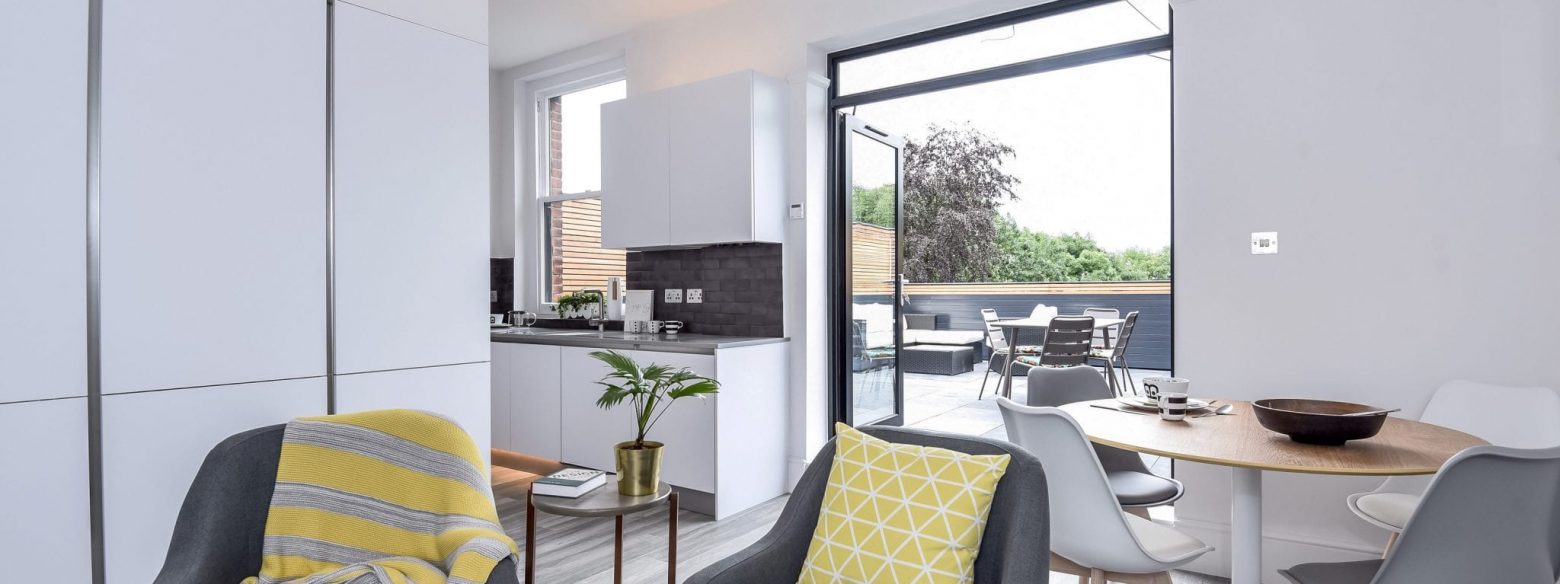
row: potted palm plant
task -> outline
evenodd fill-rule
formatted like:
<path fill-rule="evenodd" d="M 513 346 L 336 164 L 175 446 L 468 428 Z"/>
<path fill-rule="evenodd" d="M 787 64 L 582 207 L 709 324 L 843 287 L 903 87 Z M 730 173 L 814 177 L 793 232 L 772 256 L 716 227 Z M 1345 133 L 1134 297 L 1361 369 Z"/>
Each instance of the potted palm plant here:
<path fill-rule="evenodd" d="M 599 408 L 610 409 L 626 402 L 632 407 L 636 426 L 635 439 L 614 445 L 620 495 L 639 496 L 654 494 L 659 483 L 659 472 L 664 444 L 646 439 L 648 433 L 659 419 L 676 400 L 689 397 L 704 398 L 719 391 L 719 383 L 712 379 L 698 375 L 688 369 L 655 364 L 642 366 L 631 358 L 615 351 L 597 351 L 589 355 L 606 364 L 611 370 L 599 383 L 604 389 L 596 403 Z"/>

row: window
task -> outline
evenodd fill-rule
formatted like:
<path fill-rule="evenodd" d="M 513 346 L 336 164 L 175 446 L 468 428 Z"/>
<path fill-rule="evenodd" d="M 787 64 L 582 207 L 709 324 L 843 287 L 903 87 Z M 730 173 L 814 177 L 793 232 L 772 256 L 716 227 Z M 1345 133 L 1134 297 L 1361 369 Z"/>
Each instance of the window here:
<path fill-rule="evenodd" d="M 538 128 L 546 128 L 539 139 L 545 162 L 545 172 L 540 185 L 542 235 L 545 246 L 542 301 L 551 302 L 563 294 L 585 289 L 602 289 L 610 276 L 625 277 L 625 256 L 623 251 L 601 249 L 601 203 L 600 198 L 601 180 L 600 105 L 625 98 L 625 82 L 621 80 L 544 98 L 538 106 Z"/>

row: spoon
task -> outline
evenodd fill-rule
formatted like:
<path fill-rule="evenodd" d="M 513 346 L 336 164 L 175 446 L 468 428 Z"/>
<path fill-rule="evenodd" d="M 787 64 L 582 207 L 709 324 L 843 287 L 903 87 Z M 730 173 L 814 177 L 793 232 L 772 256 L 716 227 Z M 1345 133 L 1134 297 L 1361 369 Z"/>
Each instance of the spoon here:
<path fill-rule="evenodd" d="M 1360 416 L 1383 415 L 1401 411 L 1401 408 L 1393 408 L 1395 409 L 1383 410 L 1381 409 L 1344 414 L 1338 415 L 1341 417 L 1356 417 Z"/>
<path fill-rule="evenodd" d="M 1225 404 L 1212 411 L 1195 416 L 1199 418 L 1221 415 L 1230 415 L 1234 408 L 1233 404 Z"/>

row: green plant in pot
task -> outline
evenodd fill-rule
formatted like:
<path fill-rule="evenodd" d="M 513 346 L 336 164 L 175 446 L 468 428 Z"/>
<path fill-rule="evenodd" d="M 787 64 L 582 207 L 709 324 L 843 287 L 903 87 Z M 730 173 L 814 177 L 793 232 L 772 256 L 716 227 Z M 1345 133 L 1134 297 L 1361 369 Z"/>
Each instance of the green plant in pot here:
<path fill-rule="evenodd" d="M 580 291 L 559 296 L 556 301 L 557 311 L 560 317 L 567 318 L 583 318 L 576 313 L 590 310 L 599 303 L 600 296 L 594 292 Z M 584 316 L 589 318 L 590 314 L 586 312 Z"/>
<path fill-rule="evenodd" d="M 615 451 L 620 495 L 639 496 L 654 494 L 659 483 L 659 470 L 664 447 L 662 443 L 646 440 L 647 434 L 675 400 L 691 397 L 702 399 L 719 391 L 719 382 L 694 373 L 688 369 L 655 364 L 642 366 L 631 358 L 615 351 L 596 351 L 589 355 L 605 363 L 611 370 L 599 383 L 604 389 L 596 404 L 605 410 L 627 403 L 632 407 L 636 428 L 635 439 L 615 444 Z"/>

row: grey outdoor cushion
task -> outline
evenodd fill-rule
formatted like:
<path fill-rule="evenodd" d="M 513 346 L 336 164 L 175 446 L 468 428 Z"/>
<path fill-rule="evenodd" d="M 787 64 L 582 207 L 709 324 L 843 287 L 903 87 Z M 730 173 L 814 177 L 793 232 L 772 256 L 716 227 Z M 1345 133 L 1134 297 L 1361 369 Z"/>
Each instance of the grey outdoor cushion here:
<path fill-rule="evenodd" d="M 1361 561 L 1334 563 L 1311 563 L 1297 565 L 1287 570 L 1281 570 L 1278 572 L 1296 584 L 1369 584 L 1377 574 L 1384 560 L 1365 560 Z"/>
<path fill-rule="evenodd" d="M 236 583 L 259 572 L 263 547 L 263 534 L 275 481 L 285 425 L 274 425 L 240 433 L 226 439 L 211 450 L 195 477 L 180 511 L 163 568 L 154 584 L 207 584 L 223 582 Z M 506 559 L 494 569 L 487 584 L 519 584 L 514 560 Z"/>
<path fill-rule="evenodd" d="M 866 426 L 861 431 L 891 442 L 938 447 L 977 455 L 1008 454 L 1013 457 L 996 491 L 975 564 L 975 581 L 984 584 L 1009 584 L 1047 582 L 1049 577 L 1049 522 L 1046 478 L 1037 458 L 1015 444 L 982 438 L 892 427 Z M 819 515 L 835 446 L 832 440 L 821 449 L 798 482 L 775 525 L 758 542 L 710 566 L 687 579 L 684 584 L 794 584 L 798 580 Z"/>

